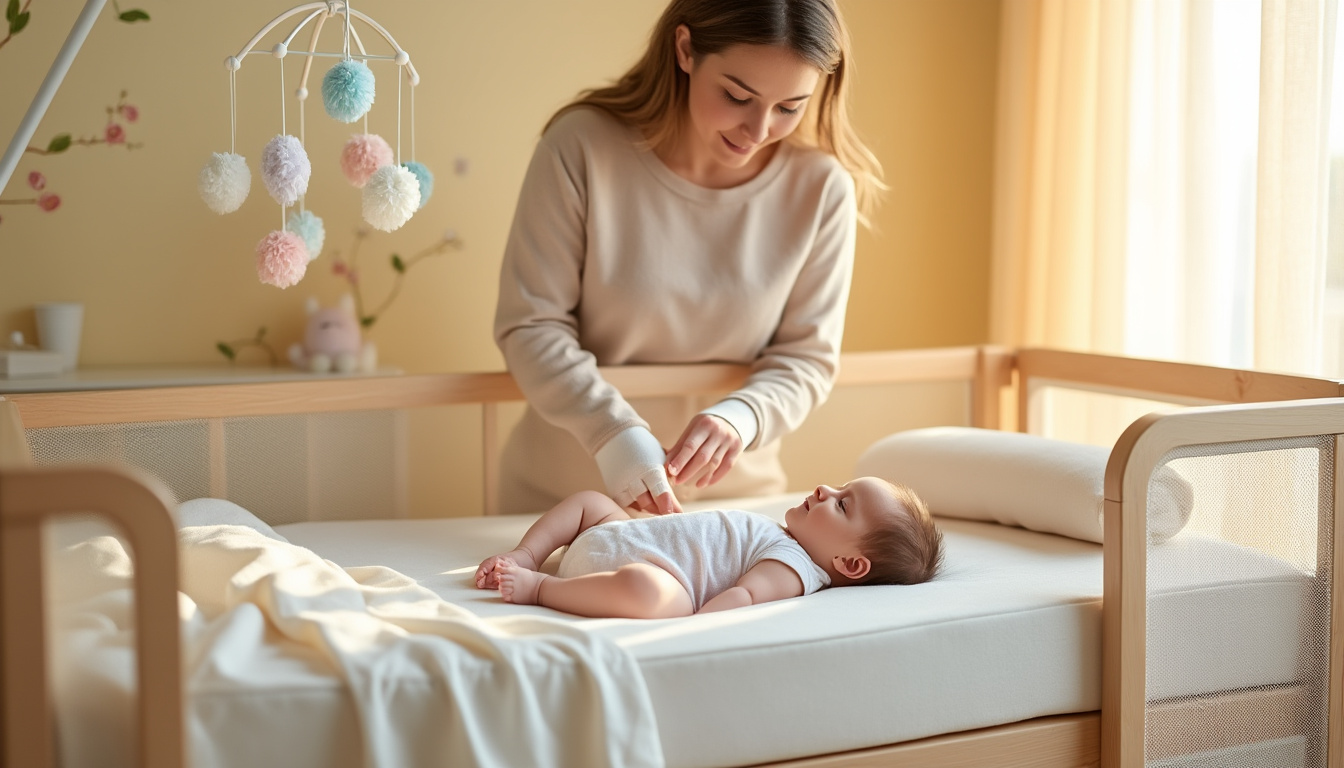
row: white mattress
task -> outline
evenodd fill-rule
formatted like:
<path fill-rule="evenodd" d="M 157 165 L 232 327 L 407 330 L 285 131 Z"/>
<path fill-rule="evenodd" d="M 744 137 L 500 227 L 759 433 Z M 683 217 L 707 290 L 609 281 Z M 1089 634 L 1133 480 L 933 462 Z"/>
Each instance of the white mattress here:
<path fill-rule="evenodd" d="M 1050 715 L 1097 710 L 1100 705 L 1102 557 L 1099 545 L 997 525 L 944 519 L 946 570 L 927 585 L 830 589 L 811 596 L 687 619 L 651 621 L 568 619 L 615 641 L 636 657 L 651 693 L 668 766 L 733 766 L 849 750 Z M 1277 560 L 1210 539 L 1182 534 L 1153 554 L 1189 563 L 1179 578 L 1153 577 L 1150 631 L 1150 667 L 1168 671 L 1148 684 L 1153 699 L 1293 680 L 1303 576 Z M 482 558 L 512 548 L 536 516 L 492 518 L 301 523 L 275 529 L 287 538 L 345 567 L 376 564 L 395 568 L 448 599 L 484 616 L 523 612 L 565 616 L 545 608 L 505 605 L 495 593 L 475 590 L 470 578 Z M 343 765 L 359 754 L 348 695 L 314 666 L 276 659 L 274 670 L 251 670 L 249 677 L 267 679 L 271 691 L 216 689 L 194 703 L 217 740 L 228 729 L 255 745 L 293 740 L 297 733 L 312 753 L 288 765 Z M 797 494 L 737 504 L 780 517 Z"/>

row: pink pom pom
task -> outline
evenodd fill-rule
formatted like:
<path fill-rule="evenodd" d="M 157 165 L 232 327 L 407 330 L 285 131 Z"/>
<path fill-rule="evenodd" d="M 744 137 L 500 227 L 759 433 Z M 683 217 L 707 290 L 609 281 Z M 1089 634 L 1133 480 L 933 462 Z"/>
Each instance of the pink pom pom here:
<path fill-rule="evenodd" d="M 261 282 L 284 289 L 298 283 L 304 276 L 309 260 L 306 246 L 303 239 L 295 233 L 283 230 L 277 230 L 270 233 L 259 242 L 256 249 L 257 257 L 257 272 Z"/>
<path fill-rule="evenodd" d="M 344 174 L 351 184 L 357 188 L 363 188 L 373 173 L 382 167 L 393 163 L 394 157 L 392 149 L 384 139 L 374 134 L 356 134 L 346 143 L 341 154 L 341 166 Z"/>

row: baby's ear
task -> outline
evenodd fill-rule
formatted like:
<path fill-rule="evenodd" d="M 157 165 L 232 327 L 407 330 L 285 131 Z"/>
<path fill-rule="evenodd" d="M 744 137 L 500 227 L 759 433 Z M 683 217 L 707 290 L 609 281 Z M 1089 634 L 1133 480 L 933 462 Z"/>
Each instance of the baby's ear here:
<path fill-rule="evenodd" d="M 871 568 L 871 563 L 869 559 L 861 554 L 851 556 L 837 556 L 832 560 L 837 571 L 842 575 L 852 580 L 859 580 L 868 574 Z"/>

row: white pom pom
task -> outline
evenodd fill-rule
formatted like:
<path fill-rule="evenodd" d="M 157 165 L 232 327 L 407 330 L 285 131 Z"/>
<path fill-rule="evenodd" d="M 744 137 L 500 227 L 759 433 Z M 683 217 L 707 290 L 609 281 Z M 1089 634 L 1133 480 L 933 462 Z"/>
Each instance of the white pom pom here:
<path fill-rule="evenodd" d="M 388 165 L 379 169 L 371 176 L 362 193 L 362 211 L 365 221 L 378 230 L 390 232 L 400 228 L 416 211 L 420 202 L 420 183 L 412 172 L 399 165 Z"/>
<path fill-rule="evenodd" d="M 214 153 L 201 170 L 198 179 L 198 191 L 202 199 L 211 210 L 221 215 L 236 211 L 246 199 L 250 191 L 251 173 L 243 157 L 233 153 Z"/>
<path fill-rule="evenodd" d="M 262 171 L 263 181 L 268 191 L 276 202 L 284 206 L 292 205 L 306 192 L 311 173 L 310 160 L 298 139 L 291 135 L 281 135 L 273 138 L 264 149 L 262 157 Z"/>

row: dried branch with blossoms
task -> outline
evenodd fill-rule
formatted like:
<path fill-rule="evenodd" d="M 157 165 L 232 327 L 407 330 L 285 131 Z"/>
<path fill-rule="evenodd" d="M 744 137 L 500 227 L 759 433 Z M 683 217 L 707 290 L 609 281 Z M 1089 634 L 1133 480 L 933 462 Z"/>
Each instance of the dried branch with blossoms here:
<path fill-rule="evenodd" d="M 440 240 L 405 259 L 395 253 L 390 254 L 389 263 L 394 272 L 394 283 L 387 296 L 372 311 L 368 311 L 361 291 L 360 274 L 357 266 L 358 252 L 362 241 L 370 236 L 371 232 L 367 227 L 356 228 L 348 260 L 343 260 L 337 250 L 332 253 L 332 273 L 349 284 L 355 302 L 356 314 L 363 329 L 371 328 L 388 309 L 399 294 L 405 276 L 413 266 L 428 258 L 446 253 L 448 250 L 462 248 L 462 242 L 453 230 L 446 230 Z M 265 339 L 266 329 L 263 325 L 253 338 L 216 343 L 216 348 L 231 364 L 236 363 L 240 350 L 247 347 L 257 347 L 268 354 L 272 368 L 278 364 L 278 357 Z"/>
<path fill-rule="evenodd" d="M 101 131 L 93 136 L 82 136 L 76 140 L 70 133 L 57 134 L 44 146 L 27 146 L 24 152 L 41 156 L 61 154 L 73 146 L 121 146 L 131 150 L 139 148 L 143 144 L 128 142 L 125 125 L 138 121 L 139 109 L 126 101 L 129 92 L 122 90 L 116 104 L 106 108 L 107 122 Z M 46 190 L 47 178 L 39 171 L 31 171 L 27 178 L 30 189 L 37 194 L 23 197 L 0 199 L 0 205 L 32 205 L 44 212 L 55 211 L 62 204 L 59 195 Z M 30 6 L 34 0 L 7 0 L 5 15 L 7 34 L 0 41 L 0 49 L 27 27 L 31 16 Z M 126 23 L 148 21 L 150 17 L 145 11 L 138 9 L 122 11 L 117 2 L 113 0 L 113 7 L 119 21 Z"/>
<path fill-rule="evenodd" d="M 393 285 L 388 294 L 374 309 L 368 311 L 360 289 L 359 270 L 357 265 L 358 253 L 361 243 L 372 233 L 366 226 L 357 229 L 347 262 L 341 258 L 338 252 L 334 252 L 332 270 L 334 274 L 343 279 L 350 285 L 355 302 L 357 316 L 362 327 L 367 329 L 373 326 L 398 296 L 405 276 L 410 269 L 422 260 L 445 253 L 449 250 L 460 248 L 462 243 L 454 230 L 446 230 L 439 241 L 404 259 L 396 253 L 391 253 L 389 262 L 395 273 Z"/>
<path fill-rule="evenodd" d="M 254 347 L 263 351 L 267 354 L 271 367 L 278 367 L 279 361 L 277 353 L 265 339 L 267 331 L 266 326 L 261 326 L 253 337 L 245 339 L 238 339 L 230 341 L 221 341 L 216 343 L 216 349 L 232 364 L 236 363 L 240 351 L 245 348 Z"/>

